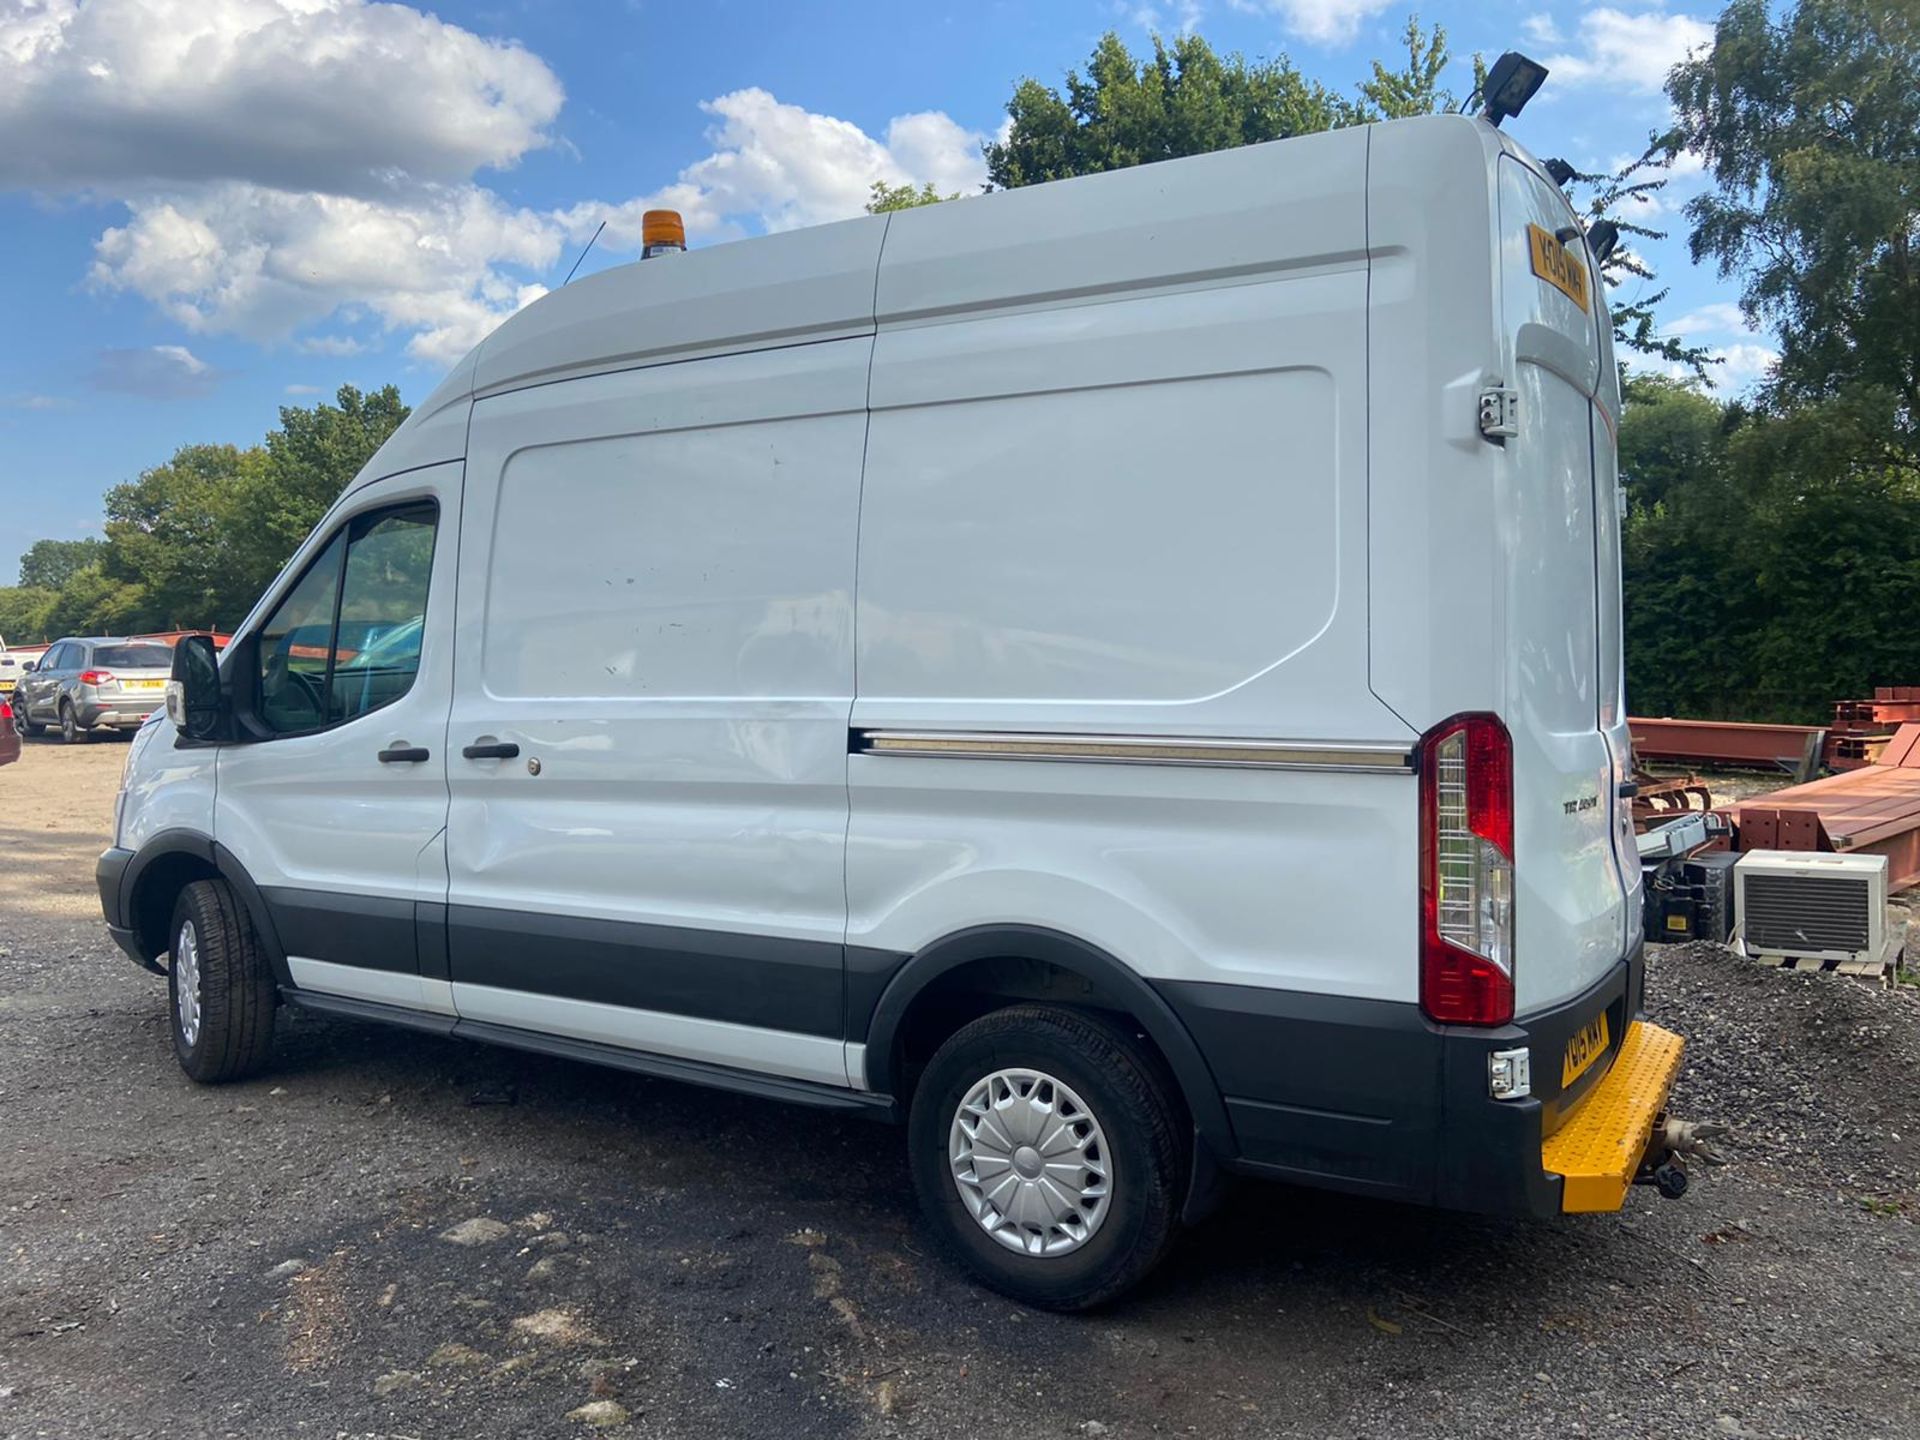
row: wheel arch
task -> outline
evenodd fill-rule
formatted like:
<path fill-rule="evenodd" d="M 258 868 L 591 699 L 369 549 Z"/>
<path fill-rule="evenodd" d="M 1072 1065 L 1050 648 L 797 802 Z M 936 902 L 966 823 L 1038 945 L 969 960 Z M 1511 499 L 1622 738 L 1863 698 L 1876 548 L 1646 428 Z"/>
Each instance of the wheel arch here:
<path fill-rule="evenodd" d="M 930 943 L 902 963 L 883 988 L 866 1027 L 866 1082 L 873 1090 L 905 1100 L 900 1091 L 907 1078 L 901 1045 L 922 1005 L 939 1001 L 938 981 L 997 962 L 1026 961 L 1061 971 L 1084 982 L 1093 998 L 1137 1023 L 1168 1064 L 1198 1135 L 1216 1157 L 1232 1156 L 1236 1147 L 1219 1087 L 1196 1042 L 1169 1005 L 1142 976 L 1103 948 L 1067 933 L 1030 925 L 997 924 L 971 927 Z"/>
<path fill-rule="evenodd" d="M 139 939 L 144 954 L 161 954 L 168 948 L 172 912 L 180 891 L 195 880 L 216 878 L 226 880 L 245 905 L 270 961 L 277 984 L 290 984 L 290 975 L 267 908 L 257 885 L 232 853 L 204 833 L 175 828 L 157 833 L 142 845 L 122 877 L 122 912 Z"/>

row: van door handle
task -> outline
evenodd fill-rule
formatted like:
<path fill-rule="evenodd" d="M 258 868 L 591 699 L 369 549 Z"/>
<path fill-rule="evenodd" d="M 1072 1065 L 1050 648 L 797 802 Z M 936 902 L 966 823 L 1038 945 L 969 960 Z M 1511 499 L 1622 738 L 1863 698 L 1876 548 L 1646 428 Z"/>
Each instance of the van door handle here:
<path fill-rule="evenodd" d="M 489 759 L 514 759 L 520 754 L 519 746 L 512 742 L 478 742 L 463 747 L 462 757 L 470 760 Z"/>
<path fill-rule="evenodd" d="M 427 761 L 430 757 L 429 749 L 396 743 L 377 753 L 377 759 L 382 763 L 417 763 Z"/>

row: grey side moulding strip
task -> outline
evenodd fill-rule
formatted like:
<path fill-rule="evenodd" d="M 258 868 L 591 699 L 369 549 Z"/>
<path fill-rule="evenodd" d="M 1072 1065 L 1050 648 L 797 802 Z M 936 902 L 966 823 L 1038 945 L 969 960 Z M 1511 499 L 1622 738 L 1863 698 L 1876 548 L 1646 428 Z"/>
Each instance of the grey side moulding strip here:
<path fill-rule="evenodd" d="M 852 730 L 849 749 L 860 754 L 924 758 L 1113 763 L 1356 773 L 1412 774 L 1414 767 L 1413 753 L 1407 745 L 1375 742 L 1317 742 L 1189 737 L 990 732 L 874 730 Z"/>

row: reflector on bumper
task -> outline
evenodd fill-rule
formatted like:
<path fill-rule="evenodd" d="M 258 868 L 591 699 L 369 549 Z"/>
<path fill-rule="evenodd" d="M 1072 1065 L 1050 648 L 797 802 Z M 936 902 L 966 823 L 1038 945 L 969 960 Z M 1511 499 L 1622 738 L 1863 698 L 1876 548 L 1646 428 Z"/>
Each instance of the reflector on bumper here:
<path fill-rule="evenodd" d="M 1647 1147 L 1655 1118 L 1663 1111 L 1680 1063 L 1685 1041 L 1673 1033 L 1639 1020 L 1631 1025 L 1610 1071 L 1582 1102 L 1565 1124 L 1541 1145 L 1542 1169 L 1563 1178 L 1561 1210 L 1567 1214 L 1619 1210 Z"/>

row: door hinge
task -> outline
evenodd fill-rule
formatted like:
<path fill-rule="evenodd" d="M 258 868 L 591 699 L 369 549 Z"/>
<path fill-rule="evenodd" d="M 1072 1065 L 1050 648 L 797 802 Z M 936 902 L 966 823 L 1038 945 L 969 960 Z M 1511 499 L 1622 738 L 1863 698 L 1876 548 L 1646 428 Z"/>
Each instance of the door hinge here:
<path fill-rule="evenodd" d="M 1503 386 L 1494 386 L 1481 391 L 1478 398 L 1479 428 L 1484 437 L 1495 444 L 1503 444 L 1507 438 L 1517 435 L 1519 427 L 1520 401 L 1517 389 Z"/>

